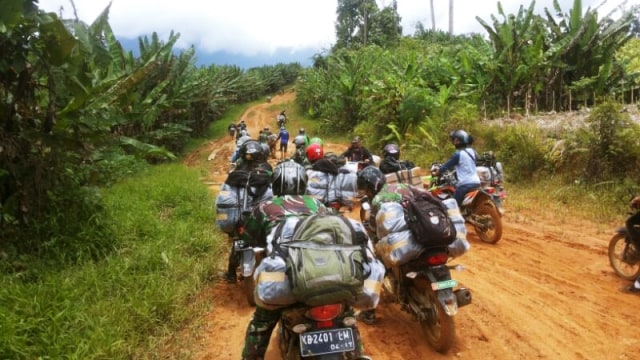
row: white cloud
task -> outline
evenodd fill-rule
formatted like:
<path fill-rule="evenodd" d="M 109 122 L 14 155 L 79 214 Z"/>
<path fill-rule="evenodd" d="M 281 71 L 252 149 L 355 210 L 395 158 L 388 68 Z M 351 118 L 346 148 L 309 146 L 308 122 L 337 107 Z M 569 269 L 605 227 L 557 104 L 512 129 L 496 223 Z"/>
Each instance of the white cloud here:
<path fill-rule="evenodd" d="M 79 18 L 90 24 L 108 4 L 112 2 L 109 21 L 117 37 L 134 38 L 156 31 L 162 39 L 166 39 L 171 30 L 180 34 L 179 47 L 185 48 L 192 44 L 205 52 L 224 51 L 250 56 L 260 53 L 272 53 L 279 48 L 287 48 L 293 51 L 311 47 L 319 51 L 327 49 L 335 42 L 336 0 L 181 0 L 177 1 L 161 0 L 74 0 Z M 478 16 L 489 23 L 491 14 L 498 15 L 496 0 L 454 0 L 454 33 L 485 32 L 474 17 Z M 414 33 L 417 22 L 422 22 L 425 28 L 431 28 L 431 18 L 428 0 L 397 0 L 398 8 L 405 34 Z M 448 30 L 449 0 L 434 0 L 436 25 L 439 30 Z M 44 10 L 58 12 L 59 6 L 64 6 L 64 17 L 73 17 L 70 0 L 39 0 L 39 6 Z M 583 0 L 583 8 L 594 7 L 604 2 L 601 17 L 624 1 Z M 531 1 L 502 0 L 502 5 L 505 13 L 516 13 L 521 3 L 526 9 Z M 545 7 L 552 8 L 553 0 L 537 0 L 536 12 L 540 14 Z M 567 13 L 574 0 L 560 0 L 561 8 Z M 380 6 L 388 5 L 392 0 L 377 0 Z M 628 0 L 627 5 L 640 4 L 640 0 Z"/>

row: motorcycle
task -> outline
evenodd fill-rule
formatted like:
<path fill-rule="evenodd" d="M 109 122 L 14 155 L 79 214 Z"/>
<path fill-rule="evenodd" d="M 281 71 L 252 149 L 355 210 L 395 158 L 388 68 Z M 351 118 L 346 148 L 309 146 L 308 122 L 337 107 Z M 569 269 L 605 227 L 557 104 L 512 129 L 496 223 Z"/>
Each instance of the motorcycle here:
<path fill-rule="evenodd" d="M 245 243 L 241 238 L 244 228 L 244 220 L 251 212 L 243 212 L 241 219 L 237 224 L 234 233 L 231 235 L 232 239 L 232 253 L 230 257 L 230 268 L 235 268 L 237 276 L 242 284 L 242 290 L 250 306 L 255 306 L 254 291 L 256 285 L 253 274 L 255 270 L 264 256 L 265 248 L 253 246 Z"/>
<path fill-rule="evenodd" d="M 282 358 L 292 360 L 308 359 L 323 360 L 337 360 L 344 359 L 355 360 L 368 358 L 356 356 L 354 352 L 360 340 L 360 335 L 356 325 L 357 321 L 350 306 L 338 303 L 311 307 L 300 304 L 284 309 L 281 315 L 278 332 L 278 341 Z"/>
<path fill-rule="evenodd" d="M 287 120 L 286 116 L 285 115 L 281 113 L 276 118 L 278 126 L 278 128 L 280 128 L 286 124 Z"/>
<path fill-rule="evenodd" d="M 495 192 L 492 187 L 481 187 L 471 191 L 466 194 L 460 209 L 465 221 L 473 226 L 477 234 L 482 241 L 493 244 L 497 243 L 501 239 L 502 233 L 502 223 L 501 218 L 502 214 L 497 203 L 500 198 Z M 431 173 L 425 186 L 432 194 L 442 199 L 453 198 L 457 181 L 455 171 L 447 171 L 439 176 L 434 176 L 441 164 L 437 163 L 433 163 L 431 167 Z"/>
<path fill-rule="evenodd" d="M 483 152 L 476 161 L 477 171 L 481 181 L 481 185 L 488 193 L 492 195 L 492 198 L 502 216 L 504 213 L 503 203 L 506 198 L 506 193 L 503 180 L 504 176 L 504 170 L 501 162 L 497 161 L 493 152 L 489 151 L 490 152 Z"/>
<path fill-rule="evenodd" d="M 383 288 L 386 292 L 394 296 L 395 301 L 401 305 L 401 309 L 411 314 L 418 320 L 425 335 L 426 341 L 432 348 L 441 353 L 445 353 L 452 347 L 455 337 L 455 329 L 453 317 L 457 314 L 459 308 L 471 303 L 471 292 L 466 288 L 453 289 L 458 286 L 457 281 L 451 277 L 451 269 L 461 269 L 460 265 L 452 266 L 447 264 L 449 259 L 447 247 L 433 247 L 426 249 L 416 258 L 403 265 L 392 266 L 385 276 Z M 362 223 L 368 228 L 371 208 L 368 197 L 362 197 L 360 214 Z"/>
<path fill-rule="evenodd" d="M 609 242 L 608 251 L 609 262 L 616 274 L 626 280 L 633 281 L 640 275 L 640 248 L 637 243 L 632 240 L 629 232 L 626 226 L 617 229 L 615 234 Z M 636 213 L 631 213 L 630 216 L 632 216 Z M 635 209 L 637 213 L 640 209 Z M 639 224 L 634 226 L 640 226 Z"/>

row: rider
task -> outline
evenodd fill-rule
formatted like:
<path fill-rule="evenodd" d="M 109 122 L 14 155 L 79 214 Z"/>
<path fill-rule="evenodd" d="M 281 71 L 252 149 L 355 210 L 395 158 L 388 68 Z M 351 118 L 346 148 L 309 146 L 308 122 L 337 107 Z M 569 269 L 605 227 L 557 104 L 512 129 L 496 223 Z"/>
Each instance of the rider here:
<path fill-rule="evenodd" d="M 381 171 L 385 174 L 392 173 L 402 170 L 408 169 L 412 169 L 415 165 L 410 161 L 400 161 L 400 149 L 398 145 L 394 143 L 386 144 L 383 150 L 383 159 L 379 167 Z"/>
<path fill-rule="evenodd" d="M 425 191 L 419 187 L 403 183 L 386 183 L 385 175 L 377 167 L 369 166 L 358 172 L 357 179 L 357 188 L 363 195 L 369 199 L 371 206 L 368 219 L 363 220 L 365 227 L 369 233 L 370 237 L 376 241 L 380 239 L 382 234 L 378 235 L 377 231 L 376 216 L 382 206 L 383 203 L 392 202 L 402 203 L 406 197 L 413 197 L 413 191 Z M 469 245 L 466 239 L 465 233 L 459 232 L 454 242 L 448 246 L 448 250 L 449 256 L 453 257 L 462 255 L 469 249 Z M 368 324 L 374 324 L 376 321 L 375 311 L 373 310 L 359 312 L 358 319 Z"/>
<path fill-rule="evenodd" d="M 238 153 L 238 157 L 235 162 L 236 164 L 235 170 L 255 170 L 259 169 L 261 170 L 272 171 L 272 167 L 268 164 L 264 149 L 258 141 L 250 139 L 241 144 Z"/>
<path fill-rule="evenodd" d="M 272 181 L 272 189 L 274 196 L 271 200 L 263 202 L 254 208 L 245 225 L 245 231 L 243 235 L 243 240 L 250 244 L 266 247 L 267 235 L 280 223 L 290 218 L 298 218 L 316 214 L 326 214 L 331 213 L 320 201 L 309 195 L 304 195 L 306 188 L 307 176 L 303 167 L 293 161 L 289 160 L 275 166 Z M 256 309 L 247 327 L 244 347 L 242 353 L 242 360 L 255 360 L 264 358 L 272 333 L 280 318 L 282 308 L 272 310 L 256 305 Z M 356 348 L 356 356 L 362 358 L 363 348 L 361 342 Z"/>
<path fill-rule="evenodd" d="M 285 127 L 286 126 L 280 126 L 280 131 L 275 141 L 280 140 L 280 144 L 281 160 L 284 160 L 285 156 L 287 153 L 289 137 L 289 134 Z"/>
<path fill-rule="evenodd" d="M 640 249 L 640 231 L 637 227 L 640 223 L 640 210 L 626 220 L 626 227 L 628 232 L 636 247 L 636 249 Z M 625 287 L 623 290 L 627 292 L 640 295 L 640 276 L 638 276 L 633 283 Z M 630 206 L 635 209 L 640 209 L 640 196 L 636 196 L 631 200 Z"/>
<path fill-rule="evenodd" d="M 361 137 L 357 136 L 352 139 L 351 146 L 347 150 L 343 152 L 342 156 L 348 160 L 346 161 L 363 162 L 368 163 L 373 162 L 373 158 L 370 152 L 366 148 L 362 146 Z"/>
<path fill-rule="evenodd" d="M 298 134 L 294 139 L 294 142 L 298 147 L 299 143 L 305 147 L 305 148 L 309 145 L 310 141 L 309 137 L 306 134 L 306 132 L 304 128 L 300 128 Z"/>
<path fill-rule="evenodd" d="M 272 167 L 267 161 L 261 145 L 257 140 L 247 140 L 241 145 L 239 150 L 235 168 L 230 172 L 225 181 L 226 184 L 238 187 L 250 186 L 256 189 L 251 197 L 255 196 L 252 202 L 261 197 L 265 194 L 269 186 L 269 179 L 272 173 Z M 228 266 L 226 274 L 224 274 L 225 280 L 229 283 L 236 283 L 237 279 L 236 270 L 238 263 L 233 251 L 229 251 Z M 247 196 L 248 191 L 244 191 L 242 196 Z"/>
<path fill-rule="evenodd" d="M 230 123 L 228 127 L 228 132 L 231 138 L 233 139 L 235 136 L 237 129 L 236 124 L 234 123 Z"/>
<path fill-rule="evenodd" d="M 458 179 L 454 196 L 459 206 L 461 206 L 465 195 L 470 191 L 480 187 L 480 179 L 477 173 L 476 164 L 477 154 L 473 148 L 471 147 L 473 140 L 470 134 L 463 130 L 456 130 L 450 133 L 450 138 L 456 150 L 450 159 L 437 170 L 434 175 L 439 176 L 446 171 L 455 167 L 457 179 Z"/>
<path fill-rule="evenodd" d="M 237 126 L 237 129 L 240 130 L 247 130 L 247 126 L 245 122 L 245 120 L 241 120 Z"/>
<path fill-rule="evenodd" d="M 298 135 L 295 136 L 292 142 L 295 146 L 295 153 L 293 159 L 297 162 L 302 165 L 307 165 L 307 160 L 305 156 L 305 150 L 308 144 L 308 136 L 306 136 L 304 128 L 300 128 Z"/>
<path fill-rule="evenodd" d="M 285 125 L 287 118 L 285 113 L 285 109 L 284 111 L 283 109 L 277 117 L 277 121 L 279 126 L 281 126 L 281 127 Z"/>

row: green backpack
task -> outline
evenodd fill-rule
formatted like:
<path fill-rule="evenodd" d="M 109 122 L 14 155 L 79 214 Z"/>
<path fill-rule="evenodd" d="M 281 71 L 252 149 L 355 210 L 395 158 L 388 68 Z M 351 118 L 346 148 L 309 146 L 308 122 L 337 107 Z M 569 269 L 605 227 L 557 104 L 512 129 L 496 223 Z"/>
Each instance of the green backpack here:
<path fill-rule="evenodd" d="M 294 230 L 292 241 L 278 244 L 279 250 L 287 262 L 287 272 L 291 285 L 293 294 L 297 301 L 312 306 L 343 302 L 354 303 L 363 291 L 364 280 L 369 275 L 365 272 L 363 264 L 368 260 L 365 253 L 367 238 L 365 233 L 356 231 L 349 220 L 339 215 L 325 215 L 315 214 L 300 220 Z"/>

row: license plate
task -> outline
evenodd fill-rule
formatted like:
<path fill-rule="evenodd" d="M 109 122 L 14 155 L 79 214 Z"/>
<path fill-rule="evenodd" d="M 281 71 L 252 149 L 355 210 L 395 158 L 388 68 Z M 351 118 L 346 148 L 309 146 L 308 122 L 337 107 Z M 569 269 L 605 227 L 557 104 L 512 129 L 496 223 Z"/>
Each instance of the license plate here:
<path fill-rule="evenodd" d="M 453 279 L 449 280 L 447 280 L 434 283 L 430 284 L 433 290 L 438 290 L 450 288 L 457 286 L 457 281 Z"/>
<path fill-rule="evenodd" d="M 337 329 L 318 331 L 300 334 L 300 348 L 302 357 L 341 352 L 346 352 L 355 350 L 355 341 L 352 329 L 350 328 L 340 328 L 342 329 Z"/>

